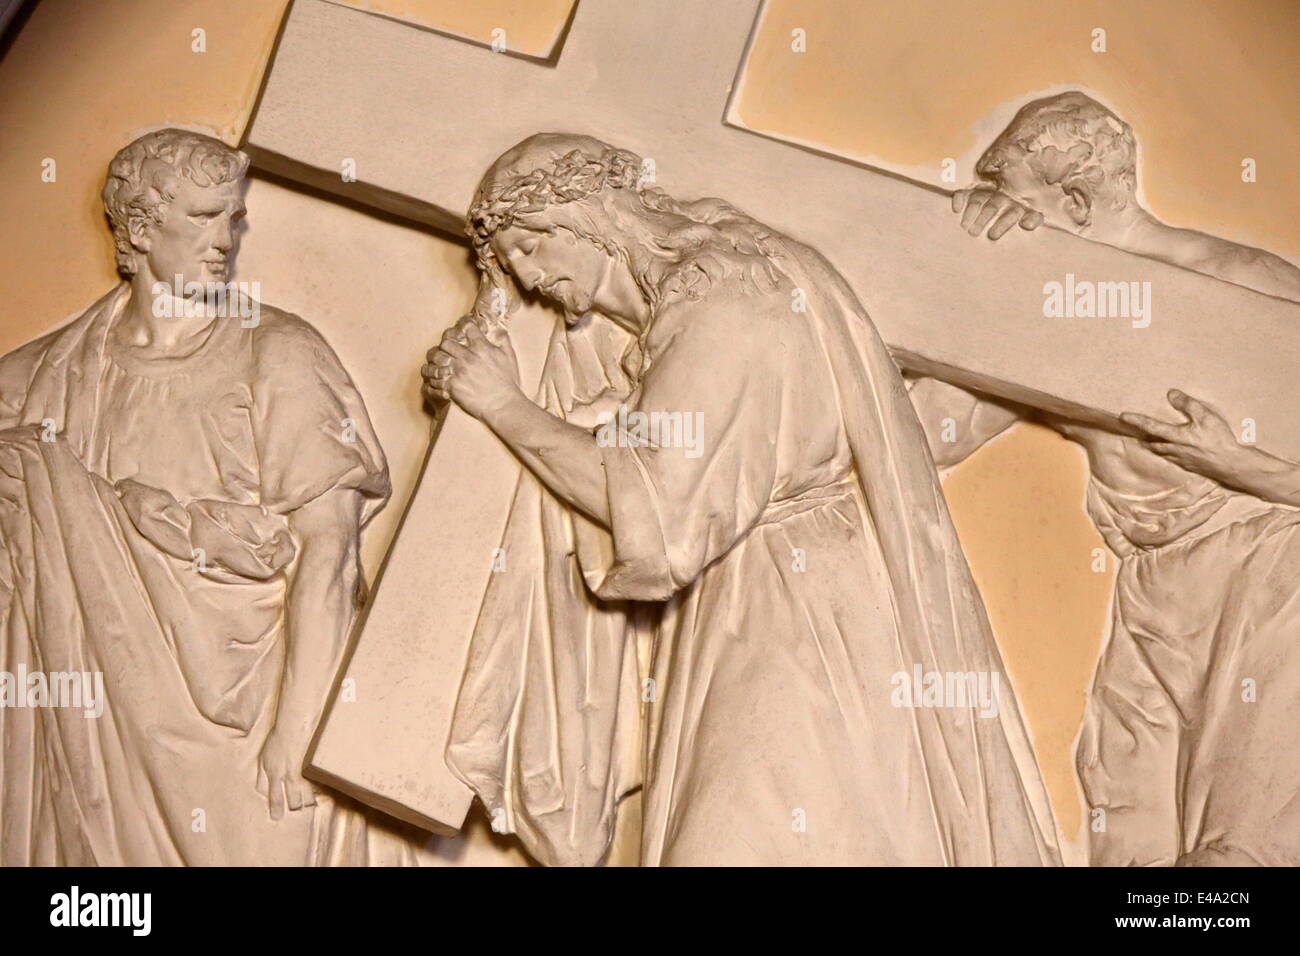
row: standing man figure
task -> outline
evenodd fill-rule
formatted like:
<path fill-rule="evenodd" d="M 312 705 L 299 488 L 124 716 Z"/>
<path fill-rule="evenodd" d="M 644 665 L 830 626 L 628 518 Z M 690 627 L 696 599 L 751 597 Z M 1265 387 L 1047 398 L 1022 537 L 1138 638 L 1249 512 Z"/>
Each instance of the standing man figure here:
<path fill-rule="evenodd" d="M 102 194 L 123 281 L 81 315 L 0 360 L 0 669 L 6 672 L 103 674 L 103 713 L 94 720 L 65 707 L 0 710 L 0 856 L 5 864 L 136 865 L 217 864 L 293 865 L 367 861 L 366 817 L 349 803 L 317 792 L 301 773 L 304 755 L 342 654 L 361 583 L 359 531 L 389 496 L 387 466 L 360 396 L 330 347 L 307 321 L 258 303 L 227 281 L 234 262 L 248 158 L 211 137 L 164 128 L 140 137 L 114 156 Z"/>
<path fill-rule="evenodd" d="M 1111 628 L 1095 676 L 1077 752 L 1077 765 L 1090 812 L 1089 857 L 1095 865 L 1294 865 L 1300 862 L 1300 770 L 1294 757 L 1294 730 L 1300 720 L 1300 656 L 1294 642 L 1300 619 L 1300 514 L 1285 505 L 1300 505 L 1300 467 L 1238 443 L 1226 422 L 1207 406 L 1174 389 L 1169 400 L 1188 420 L 1176 426 L 1133 414 L 1123 419 L 1145 439 L 1048 415 L 1043 422 L 1085 448 L 1090 466 L 1087 512 L 1120 561 Z M 1068 232 L 1300 302 L 1300 269 L 1270 253 L 1161 223 L 1137 199 L 1136 141 L 1127 123 L 1083 93 L 1069 92 L 1027 104 L 977 163 L 983 183 L 954 194 L 953 207 L 969 233 L 998 240 L 1016 225 L 1030 231 L 1045 221 Z M 910 390 L 939 467 L 955 465 L 1027 413 L 933 379 L 919 379 Z M 958 422 L 956 443 L 940 440 L 944 418 Z"/>

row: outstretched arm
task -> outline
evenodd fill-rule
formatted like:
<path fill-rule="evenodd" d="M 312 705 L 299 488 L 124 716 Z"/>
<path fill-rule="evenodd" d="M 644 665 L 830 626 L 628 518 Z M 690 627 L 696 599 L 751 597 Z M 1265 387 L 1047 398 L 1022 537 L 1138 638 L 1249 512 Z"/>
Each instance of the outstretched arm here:
<path fill-rule="evenodd" d="M 1300 269 L 1281 257 L 1265 250 L 1232 242 L 1194 230 L 1170 228 L 1170 261 L 1251 289 L 1295 302 L 1300 302 Z"/>
<path fill-rule="evenodd" d="M 1187 470 L 1207 477 L 1225 486 L 1280 504 L 1300 506 L 1300 464 L 1283 459 L 1250 445 L 1241 444 L 1224 418 L 1208 405 L 1178 390 L 1170 390 L 1168 397 L 1171 404 L 1185 415 L 1186 422 L 1170 423 L 1136 413 L 1124 413 L 1121 417 L 1124 422 L 1149 436 L 1142 442 L 1146 447 Z"/>

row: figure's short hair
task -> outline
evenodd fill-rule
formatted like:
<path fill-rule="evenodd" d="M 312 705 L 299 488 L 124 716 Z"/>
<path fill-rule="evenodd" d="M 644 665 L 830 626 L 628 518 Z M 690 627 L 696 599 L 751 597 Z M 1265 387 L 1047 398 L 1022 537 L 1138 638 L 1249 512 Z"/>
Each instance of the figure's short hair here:
<path fill-rule="evenodd" d="M 247 173 L 249 156 L 208 135 L 172 128 L 146 133 L 119 151 L 112 160 L 101 196 L 113 233 L 118 271 L 127 277 L 135 272 L 134 253 L 129 230 L 131 221 L 142 218 L 161 224 L 166 205 L 175 197 L 177 184 L 182 177 L 204 187 L 238 181 Z"/>
<path fill-rule="evenodd" d="M 1070 156 L 1069 164 L 1051 181 L 1067 191 L 1081 180 L 1089 186 L 1092 194 L 1107 198 L 1116 208 L 1125 206 L 1136 193 L 1137 146 L 1131 127 L 1105 106 L 1081 92 L 1071 91 L 1033 101 L 1021 108 L 1009 125 L 979 160 L 976 169 L 981 176 L 995 176 L 1002 163 L 1008 160 L 1008 150 L 1015 146 L 1031 157 L 1053 148 Z"/>

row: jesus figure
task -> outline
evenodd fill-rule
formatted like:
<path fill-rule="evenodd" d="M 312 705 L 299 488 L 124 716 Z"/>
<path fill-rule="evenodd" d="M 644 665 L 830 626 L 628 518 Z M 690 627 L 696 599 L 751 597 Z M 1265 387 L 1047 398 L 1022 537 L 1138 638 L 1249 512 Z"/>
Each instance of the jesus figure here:
<path fill-rule="evenodd" d="M 448 765 L 479 795 L 499 829 L 517 833 L 534 857 L 551 864 L 598 864 L 609 848 L 617 800 L 643 785 L 642 861 L 648 865 L 733 864 L 1040 865 L 1058 862 L 1053 824 L 1033 753 L 945 503 L 927 445 L 897 370 L 846 281 L 817 253 L 714 198 L 682 203 L 646 183 L 640 157 L 587 136 L 539 133 L 507 151 L 486 172 L 468 220 L 483 277 L 477 310 L 449 330 L 423 370 L 429 399 L 453 402 L 494 431 L 525 466 L 476 627 L 447 750 Z M 500 330 L 520 287 L 562 308 L 536 402 L 521 391 L 514 354 Z M 992 703 L 966 691 L 977 685 L 998 690 Z"/>

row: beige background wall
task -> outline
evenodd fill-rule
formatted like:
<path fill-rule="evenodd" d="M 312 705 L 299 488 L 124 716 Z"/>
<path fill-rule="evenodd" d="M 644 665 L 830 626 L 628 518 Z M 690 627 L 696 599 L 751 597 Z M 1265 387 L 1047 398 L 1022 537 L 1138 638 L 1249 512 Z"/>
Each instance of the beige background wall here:
<path fill-rule="evenodd" d="M 957 158 L 963 183 L 983 142 L 1033 93 L 1081 85 L 1113 106 L 1138 131 L 1144 195 L 1157 214 L 1172 221 L 1300 257 L 1300 179 L 1293 64 L 1300 61 L 1296 0 L 1142 0 L 981 0 L 772 0 L 736 108 L 745 124 L 936 183 L 944 157 Z M 205 127 L 235 145 L 242 136 L 286 0 L 39 0 L 0 64 L 0 353 L 22 343 L 93 301 L 114 279 L 111 247 L 97 196 L 110 155 L 144 128 L 168 124 Z M 1086 472 L 1078 450 L 1044 429 L 1022 425 L 950 474 L 945 488 L 1029 722 L 1063 831 L 1073 833 L 1081 821 L 1071 766 L 1072 742 L 1106 619 L 1113 568 L 1095 574 L 1092 551 L 1102 544 L 1081 510 Z M 500 26 L 517 49 L 543 53 L 570 8 L 567 0 L 377 0 L 364 6 L 486 40 Z M 410 488 L 418 446 L 418 405 L 401 390 L 420 362 L 413 353 L 398 374 L 382 366 L 374 342 L 347 331 L 347 316 L 328 316 L 321 324 L 373 405 L 399 409 L 381 431 L 402 496 Z M 357 233 L 387 238 L 400 250 L 403 276 L 427 263 L 425 287 L 436 291 L 412 316 L 430 310 L 428 340 L 468 302 L 473 279 L 463 249 L 449 240 L 349 211 L 319 215 L 354 222 Z M 256 232 L 260 201 L 264 222 L 287 223 L 304 198 L 269 183 L 256 183 L 249 202 L 253 224 L 244 249 L 263 264 L 311 261 L 310 249 L 288 256 Z M 275 305 L 310 312 L 311 281 L 285 281 L 264 296 Z M 373 531 L 367 552 L 379 552 L 399 509 L 394 507 Z M 1239 164 L 1246 155 L 1258 160 L 1259 182 L 1242 184 Z M 1108 53 L 1090 52 L 1090 32 L 1107 29 Z M 41 163 L 47 156 L 57 161 L 57 182 L 41 182 Z M 790 32 L 806 30 L 807 52 L 790 51 Z M 206 30 L 206 53 L 191 51 L 193 29 Z M 426 338 L 414 324 L 405 350 Z M 305 228 L 297 239 L 307 249 L 315 233 Z M 1004 241 L 1033 241 L 1015 232 Z"/>

